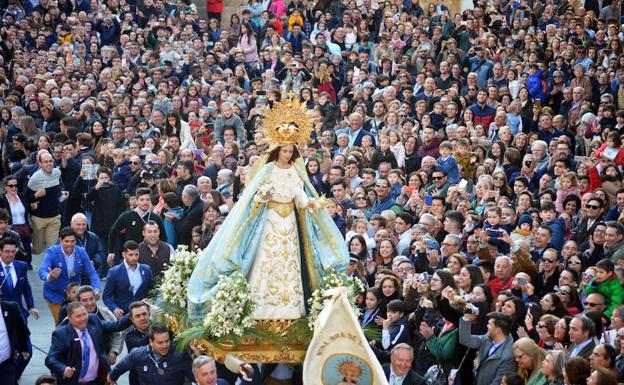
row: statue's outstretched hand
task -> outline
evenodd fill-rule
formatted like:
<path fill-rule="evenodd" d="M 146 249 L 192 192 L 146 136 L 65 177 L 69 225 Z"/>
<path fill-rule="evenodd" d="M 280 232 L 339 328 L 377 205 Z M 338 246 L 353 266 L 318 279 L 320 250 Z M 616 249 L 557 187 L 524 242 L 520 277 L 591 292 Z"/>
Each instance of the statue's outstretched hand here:
<path fill-rule="evenodd" d="M 316 210 L 324 209 L 331 202 L 324 196 L 320 196 L 322 197 L 310 199 L 307 206 L 309 209 Z"/>

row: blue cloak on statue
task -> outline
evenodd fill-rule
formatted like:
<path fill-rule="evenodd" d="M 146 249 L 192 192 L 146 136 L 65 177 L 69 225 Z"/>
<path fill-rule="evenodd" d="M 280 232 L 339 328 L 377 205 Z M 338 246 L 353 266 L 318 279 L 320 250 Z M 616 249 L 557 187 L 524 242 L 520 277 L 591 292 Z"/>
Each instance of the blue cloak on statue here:
<path fill-rule="evenodd" d="M 203 251 L 188 283 L 189 317 L 193 320 L 202 319 L 210 309 L 210 301 L 216 294 L 216 286 L 221 276 L 227 276 L 237 271 L 248 277 L 260 244 L 267 211 L 267 203 L 259 205 L 253 200 L 259 189 L 267 180 L 274 166 L 274 162 L 266 163 L 266 155 L 250 173 L 242 195 L 213 238 L 207 248 Z M 343 237 L 325 209 L 316 210 L 297 208 L 295 212 L 297 221 L 304 298 L 308 299 L 313 291 L 319 288 L 326 271 L 330 269 L 345 273 L 348 265 L 349 255 Z M 298 159 L 293 163 L 297 173 L 304 182 L 304 191 L 309 198 L 318 198 L 318 194 L 309 180 L 302 160 Z"/>

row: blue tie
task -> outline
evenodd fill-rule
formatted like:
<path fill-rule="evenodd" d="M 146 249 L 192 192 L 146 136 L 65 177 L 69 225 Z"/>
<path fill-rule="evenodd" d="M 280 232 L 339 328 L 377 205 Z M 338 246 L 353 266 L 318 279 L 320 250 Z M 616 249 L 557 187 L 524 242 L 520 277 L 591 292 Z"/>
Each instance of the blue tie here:
<path fill-rule="evenodd" d="M 89 337 L 88 332 L 85 328 L 82 332 L 82 365 L 80 375 L 81 379 L 85 377 L 87 373 L 89 368 L 90 352 L 88 341 Z"/>
<path fill-rule="evenodd" d="M 14 288 L 14 284 L 12 279 L 11 270 L 11 266 L 5 266 L 4 271 L 5 269 L 6 279 L 6 283 L 10 290 L 13 290 Z"/>

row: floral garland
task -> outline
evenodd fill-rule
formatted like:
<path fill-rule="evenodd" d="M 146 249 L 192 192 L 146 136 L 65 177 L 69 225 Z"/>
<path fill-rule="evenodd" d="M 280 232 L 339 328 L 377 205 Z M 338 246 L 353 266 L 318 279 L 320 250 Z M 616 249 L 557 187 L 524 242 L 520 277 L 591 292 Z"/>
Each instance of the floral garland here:
<path fill-rule="evenodd" d="M 163 278 L 158 289 L 160 293 L 163 302 L 170 308 L 179 310 L 178 314 L 185 312 L 188 306 L 187 297 L 187 290 L 188 282 L 198 261 L 199 257 L 196 252 L 189 251 L 187 246 L 179 245 L 170 260 L 168 269 L 164 271 Z"/>
<path fill-rule="evenodd" d="M 318 316 L 332 296 L 331 290 L 337 287 L 346 287 L 350 289 L 348 299 L 357 318 L 360 314 L 360 310 L 356 303 L 357 297 L 365 291 L 364 284 L 356 277 L 349 277 L 345 274 L 330 270 L 323 279 L 321 287 L 313 292 L 308 301 L 310 308 L 310 312 L 308 318 L 308 325 L 310 330 L 314 330 L 314 325 Z"/>
<path fill-rule="evenodd" d="M 212 303 L 211 311 L 207 314 L 203 322 L 203 326 L 206 333 L 211 336 L 217 338 L 230 335 L 241 337 L 244 333 L 255 325 L 255 320 L 251 317 L 255 307 L 255 303 L 245 277 L 242 273 L 237 272 L 228 276 L 220 276 L 218 284 L 216 286 L 217 292 Z"/>
<path fill-rule="evenodd" d="M 228 276 L 220 276 L 216 288 L 216 294 L 211 304 L 211 309 L 200 324 L 187 324 L 187 328 L 178 335 L 184 346 L 196 338 L 220 339 L 225 338 L 234 340 L 247 334 L 255 335 L 259 338 L 268 337 L 264 331 L 254 329 L 257 325 L 252 315 L 256 305 L 245 276 L 241 272 L 237 272 Z M 163 274 L 163 279 L 157 290 L 160 294 L 163 309 L 168 313 L 180 315 L 186 314 L 188 308 L 187 289 L 188 281 L 199 259 L 198 254 L 181 245 L 176 250 L 172 256 L 168 267 Z M 349 300 L 356 315 L 359 315 L 359 309 L 356 303 L 357 297 L 365 291 L 363 283 L 357 278 L 330 270 L 323 279 L 321 287 L 313 292 L 308 301 L 310 308 L 309 316 L 301 320 L 313 331 L 315 322 L 321 311 L 332 296 L 331 289 L 343 286 L 349 288 Z"/>

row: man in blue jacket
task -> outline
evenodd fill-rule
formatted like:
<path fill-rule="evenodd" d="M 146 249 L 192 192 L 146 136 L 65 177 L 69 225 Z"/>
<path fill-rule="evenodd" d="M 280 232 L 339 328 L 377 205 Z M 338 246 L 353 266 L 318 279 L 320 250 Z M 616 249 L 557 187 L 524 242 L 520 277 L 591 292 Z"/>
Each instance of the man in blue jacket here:
<path fill-rule="evenodd" d="M 123 245 L 122 250 L 123 262 L 110 269 L 108 272 L 107 279 L 103 294 L 103 300 L 107 307 L 119 318 L 128 313 L 129 305 L 133 302 L 143 300 L 148 294 L 153 287 L 153 282 L 151 269 L 148 265 L 138 263 L 139 257 L 139 245 L 134 241 L 126 241 Z"/>
<path fill-rule="evenodd" d="M 15 256 L 18 249 L 16 241 L 11 238 L 5 238 L 0 241 L 0 266 L 2 269 L 0 272 L 0 298 L 4 301 L 12 301 L 16 303 L 25 322 L 31 313 L 37 320 L 39 317 L 39 311 L 35 308 L 31 287 L 29 283 L 27 274 L 28 270 L 28 264 L 19 260 L 15 260 Z M 32 355 L 32 346 L 28 337 L 26 348 L 28 354 L 26 359 L 22 354 L 18 356 L 15 363 L 16 377 L 18 380 L 26 367 Z M 24 305 L 24 300 L 26 303 L 26 308 Z"/>
<path fill-rule="evenodd" d="M 59 314 L 67 286 L 71 282 L 78 282 L 82 284 L 81 277 L 85 272 L 88 277 L 92 287 L 94 287 L 96 295 L 99 299 L 100 286 L 99 277 L 84 248 L 76 245 L 77 241 L 77 237 L 75 231 L 68 226 L 60 230 L 60 243 L 51 247 L 47 250 L 42 264 L 39 270 L 39 278 L 44 281 L 43 294 L 57 325 L 60 321 Z"/>
<path fill-rule="evenodd" d="M 17 303 L 20 309 L 21 314 L 25 320 L 32 314 L 37 320 L 40 314 L 35 307 L 32 292 L 27 273 L 28 269 L 28 265 L 24 262 L 14 259 L 18 249 L 15 239 L 10 238 L 5 238 L 0 241 L 0 256 L 2 271 L 0 271 L 0 298 L 6 301 L 12 301 Z M 24 300 L 26 304 L 24 307 Z"/>
<path fill-rule="evenodd" d="M 374 214 L 381 214 L 385 210 L 390 210 L 397 214 L 400 210 L 400 206 L 396 202 L 390 195 L 390 184 L 387 178 L 378 178 L 375 185 L 375 190 L 377 194 L 378 199 L 374 202 L 371 213 Z"/>
<path fill-rule="evenodd" d="M 342 133 L 347 133 L 349 136 L 349 148 L 354 147 L 361 147 L 363 138 L 368 135 L 372 137 L 370 133 L 363 128 L 363 117 L 358 113 L 356 112 L 349 115 L 348 119 L 348 123 L 349 123 L 347 127 L 336 130 L 336 136 Z M 375 145 L 375 140 L 373 137 L 372 142 L 374 148 Z"/>
<path fill-rule="evenodd" d="M 84 305 L 79 302 L 73 302 L 68 305 L 67 311 L 68 315 L 67 320 L 55 329 L 52 335 L 51 345 L 44 363 L 56 377 L 59 384 L 74 385 L 82 384 L 87 385 L 95 385 L 101 382 L 110 368 L 104 344 L 106 334 L 122 331 L 131 325 L 130 316 L 114 321 L 100 320 L 97 315 L 88 313 Z"/>

